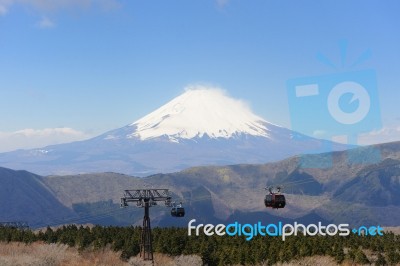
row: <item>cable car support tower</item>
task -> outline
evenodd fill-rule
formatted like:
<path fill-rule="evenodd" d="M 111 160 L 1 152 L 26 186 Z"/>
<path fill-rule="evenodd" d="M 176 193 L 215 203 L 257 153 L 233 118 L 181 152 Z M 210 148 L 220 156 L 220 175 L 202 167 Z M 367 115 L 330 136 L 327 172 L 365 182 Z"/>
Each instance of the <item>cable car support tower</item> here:
<path fill-rule="evenodd" d="M 143 207 L 144 209 L 143 228 L 142 226 L 140 249 L 140 256 L 144 260 L 148 260 L 153 261 L 152 243 L 151 230 L 150 218 L 149 213 L 149 208 L 155 206 L 159 202 L 163 201 L 166 207 L 171 207 L 171 198 L 168 189 L 139 189 L 135 190 L 125 190 L 124 195 L 121 199 L 121 207 L 127 207 L 129 202 L 136 202 L 137 207 Z"/>

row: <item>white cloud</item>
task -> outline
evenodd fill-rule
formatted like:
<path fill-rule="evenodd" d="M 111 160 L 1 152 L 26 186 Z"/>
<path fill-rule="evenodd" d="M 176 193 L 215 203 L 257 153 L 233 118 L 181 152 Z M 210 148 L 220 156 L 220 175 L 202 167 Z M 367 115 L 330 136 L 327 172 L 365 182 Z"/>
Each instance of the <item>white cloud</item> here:
<path fill-rule="evenodd" d="M 14 0 L 0 0 L 0 16 L 4 15 L 8 13 L 8 9 L 11 4 L 12 4 Z"/>
<path fill-rule="evenodd" d="M 361 134 L 358 138 L 358 144 L 363 145 L 367 145 L 383 143 L 395 141 L 400 141 L 400 126 L 393 126 L 389 127 L 385 127 L 379 130 L 368 132 L 370 133 Z"/>
<path fill-rule="evenodd" d="M 1 5 L 0 6 L 0 16 L 5 15 L 7 12 L 7 8 L 5 6 Z"/>
<path fill-rule="evenodd" d="M 55 27 L 55 23 L 47 17 L 43 17 L 37 24 L 38 27 L 41 28 L 45 29 L 47 28 L 51 28 Z"/>
<path fill-rule="evenodd" d="M 351 136 L 345 135 L 334 136 L 330 136 L 326 131 L 320 130 L 315 130 L 312 135 L 317 138 L 326 139 L 332 140 L 332 141 L 344 144 L 370 145 L 391 142 L 396 141 L 400 141 L 400 126 L 386 126 L 384 128 L 366 133 L 360 134 L 357 135 L 357 143 L 349 143 L 349 139 L 351 139 Z"/>
<path fill-rule="evenodd" d="M 336 135 L 338 136 L 333 136 L 331 140 L 335 142 L 344 144 L 348 144 L 348 136 L 346 135 Z"/>
<path fill-rule="evenodd" d="M 119 0 L 0 0 L 0 15 L 4 15 L 8 13 L 10 8 L 14 5 L 20 5 L 25 7 L 29 9 L 32 9 L 38 12 L 42 15 L 53 13 L 63 10 L 83 10 L 93 8 L 98 8 L 104 11 L 110 11 L 120 8 L 121 4 Z"/>
<path fill-rule="evenodd" d="M 112 11 L 120 8 L 122 4 L 119 1 L 115 0 L 97 0 L 98 4 L 99 7 L 104 11 Z"/>
<path fill-rule="evenodd" d="M 87 8 L 91 6 L 93 2 L 97 2 L 98 1 L 88 0 L 14 0 L 15 3 L 18 4 L 33 8 L 41 12 L 52 12 L 65 9 L 72 8 L 76 8 L 83 9 Z"/>
<path fill-rule="evenodd" d="M 13 132 L 0 132 L 0 152 L 12 151 L 18 149 L 27 149 L 44 147 L 50 145 L 82 140 L 89 138 L 90 136 L 86 133 L 69 128 L 64 127 L 62 128 L 56 128 L 34 129 L 26 129 L 20 130 Z"/>
<path fill-rule="evenodd" d="M 314 130 L 312 134 L 314 136 L 312 137 L 318 138 L 322 138 L 326 137 L 326 134 L 327 132 L 323 130 Z"/>
<path fill-rule="evenodd" d="M 226 6 L 229 2 L 229 0 L 216 0 L 216 2 L 219 8 L 222 8 Z"/>

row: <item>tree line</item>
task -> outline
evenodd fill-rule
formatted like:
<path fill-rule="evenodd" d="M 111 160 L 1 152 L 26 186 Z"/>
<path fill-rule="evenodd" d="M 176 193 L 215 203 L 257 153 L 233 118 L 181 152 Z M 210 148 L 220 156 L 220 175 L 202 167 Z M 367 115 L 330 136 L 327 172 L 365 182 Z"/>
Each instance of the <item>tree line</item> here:
<path fill-rule="evenodd" d="M 400 236 L 392 233 L 386 233 L 382 236 L 365 236 L 351 235 L 346 237 L 338 236 L 329 237 L 317 236 L 310 237 L 301 235 L 288 237 L 285 242 L 278 237 L 266 237 L 256 236 L 250 241 L 246 241 L 245 237 L 215 236 L 207 236 L 203 234 L 196 236 L 188 236 L 187 229 L 172 227 L 168 228 L 156 228 L 152 229 L 153 251 L 173 256 L 198 254 L 206 265 L 228 265 L 232 264 L 253 265 L 259 263 L 264 263 L 271 265 L 280 262 L 287 262 L 305 257 L 318 255 L 325 256 L 331 256 L 339 264 L 345 261 L 358 264 L 393 265 L 400 263 Z M 28 229 L 24 230 L 0 225 L 0 242 L 22 242 L 29 244 L 34 242 L 55 243 L 60 243 L 83 250 L 110 247 L 115 251 L 121 251 L 121 258 L 127 260 L 132 256 L 136 256 L 140 251 L 140 245 L 141 227 L 116 227 L 110 226 L 106 227 L 100 226 L 88 227 L 73 225 L 66 225 L 55 229 L 49 228 L 36 232 Z M 374 261 L 370 261 L 365 253 L 366 249 L 376 254 Z"/>

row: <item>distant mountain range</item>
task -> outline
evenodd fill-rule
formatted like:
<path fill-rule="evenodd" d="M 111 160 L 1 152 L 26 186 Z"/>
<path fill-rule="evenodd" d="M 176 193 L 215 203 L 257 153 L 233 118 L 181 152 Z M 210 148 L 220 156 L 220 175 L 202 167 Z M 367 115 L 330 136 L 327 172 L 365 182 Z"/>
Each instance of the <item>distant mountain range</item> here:
<path fill-rule="evenodd" d="M 94 223 L 119 225 L 140 224 L 143 216 L 143 209 L 132 206 L 126 209 L 119 209 L 119 200 L 125 189 L 150 188 L 170 188 L 176 201 L 183 201 L 187 211 L 186 217 L 182 219 L 170 217 L 168 207 L 157 206 L 151 209 L 152 225 L 169 225 L 186 226 L 188 221 L 194 218 L 201 222 L 227 222 L 235 220 L 246 222 L 262 221 L 271 222 L 275 221 L 313 223 L 320 221 L 340 223 L 349 223 L 353 226 L 364 225 L 400 226 L 400 141 L 372 146 L 381 152 L 381 160 L 373 164 L 356 164 L 348 160 L 348 155 L 346 151 L 295 157 L 272 163 L 253 165 L 246 164 L 223 166 L 194 167 L 178 172 L 167 174 L 157 174 L 142 178 L 114 173 L 105 173 L 42 177 L 23 171 L 0 169 L 1 185 L 1 203 L 0 220 L 25 220 L 35 227 L 65 223 Z M 277 210 L 265 209 L 263 202 L 265 185 L 283 185 L 288 205 L 283 209 Z M 333 166 L 325 169 L 317 168 L 302 168 L 301 161 L 325 160 L 327 156 L 333 159 Z M 353 150 L 361 158 L 370 156 L 370 146 Z"/>
<path fill-rule="evenodd" d="M 121 128 L 107 132 L 89 140 L 50 146 L 38 149 L 14 151 L 0 154 L 0 165 L 4 167 L 27 170 L 43 175 L 56 174 L 60 175 L 99 172 L 116 172 L 133 175 L 142 176 L 158 173 L 176 172 L 194 166 L 221 165 L 245 163 L 250 164 L 275 161 L 299 154 L 320 152 L 346 149 L 346 146 L 328 141 L 313 138 L 270 123 L 253 113 L 242 101 L 230 98 L 220 91 L 211 89 L 198 88 L 187 91 L 156 110 L 133 123 Z"/>

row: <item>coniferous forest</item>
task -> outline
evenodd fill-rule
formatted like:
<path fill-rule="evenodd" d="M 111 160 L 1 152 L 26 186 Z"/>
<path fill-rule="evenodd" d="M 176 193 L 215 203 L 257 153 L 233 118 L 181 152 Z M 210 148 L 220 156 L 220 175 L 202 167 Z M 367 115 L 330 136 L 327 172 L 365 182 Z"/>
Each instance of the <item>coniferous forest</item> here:
<path fill-rule="evenodd" d="M 400 263 L 400 236 L 392 233 L 387 233 L 382 236 L 364 236 L 352 235 L 345 237 L 337 236 L 333 237 L 313 236 L 315 237 L 292 236 L 283 241 L 278 237 L 256 237 L 250 241 L 246 241 L 245 237 L 215 236 L 188 236 L 187 229 L 183 228 L 156 228 L 152 230 L 153 244 L 153 251 L 173 256 L 197 254 L 202 258 L 204 264 L 211 265 L 253 265 L 259 263 L 264 263 L 271 265 L 280 262 L 288 262 L 305 257 L 316 256 L 330 256 L 339 264 L 346 261 L 359 264 L 394 265 Z M 37 232 L 27 229 L 23 230 L 9 227 L 0 227 L 0 242 L 22 242 L 28 244 L 36 242 L 65 244 L 83 251 L 92 249 L 93 250 L 109 247 L 115 251 L 121 251 L 121 258 L 127 260 L 132 256 L 136 256 L 140 252 L 139 244 L 141 227 L 106 227 L 96 226 L 91 228 L 73 225 L 68 225 L 55 229 L 49 228 Z M 375 256 L 375 261 L 370 261 L 364 252 L 372 252 Z"/>

